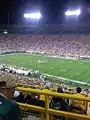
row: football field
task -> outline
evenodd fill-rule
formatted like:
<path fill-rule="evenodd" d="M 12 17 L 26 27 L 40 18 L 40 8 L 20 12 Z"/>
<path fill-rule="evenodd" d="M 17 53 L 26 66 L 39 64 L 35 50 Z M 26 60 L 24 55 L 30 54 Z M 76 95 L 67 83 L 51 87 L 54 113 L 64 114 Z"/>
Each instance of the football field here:
<path fill-rule="evenodd" d="M 3 63 L 11 65 L 17 65 L 15 66 L 19 67 L 23 66 L 25 68 L 30 69 L 30 68 L 34 70 L 40 70 L 41 73 L 53 75 L 66 78 L 79 81 L 86 82 L 90 83 L 90 61 L 85 61 L 75 60 L 71 60 L 56 58 L 44 56 L 32 54 L 25 53 L 21 54 L 23 53 L 19 54 L 8 54 L 0 55 L 0 63 Z"/>

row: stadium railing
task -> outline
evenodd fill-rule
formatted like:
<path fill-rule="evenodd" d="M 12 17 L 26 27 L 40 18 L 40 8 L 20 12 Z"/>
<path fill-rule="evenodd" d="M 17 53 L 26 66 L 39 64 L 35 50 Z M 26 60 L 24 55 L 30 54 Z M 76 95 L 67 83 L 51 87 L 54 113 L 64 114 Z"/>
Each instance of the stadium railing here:
<path fill-rule="evenodd" d="M 16 89 L 19 91 L 27 93 L 31 93 L 37 95 L 35 94 L 40 95 L 44 95 L 45 97 L 45 108 L 43 107 L 36 106 L 27 104 L 19 103 L 18 103 L 20 106 L 22 112 L 23 110 L 22 114 L 24 118 L 23 120 L 30 120 L 34 118 L 31 118 L 32 116 L 35 117 L 34 119 L 35 120 L 35 118 L 37 119 L 36 120 L 40 119 L 41 120 L 64 120 L 62 119 L 67 120 L 90 120 L 90 116 L 86 115 L 79 114 L 70 112 L 60 111 L 52 109 L 49 108 L 49 96 L 53 96 L 62 98 L 71 99 L 83 101 L 88 102 L 86 103 L 90 102 L 90 98 L 88 97 L 76 97 L 72 95 L 59 93 L 53 92 L 45 92 L 41 90 L 39 90 L 28 88 L 17 87 Z M 59 117 L 60 115 L 60 118 L 59 119 L 55 117 L 55 116 Z M 30 113 L 34 113 L 34 116 L 32 114 Z M 36 115 L 35 113 L 36 110 Z"/>
<path fill-rule="evenodd" d="M 19 83 L 17 83 L 17 87 L 30 88 L 35 89 L 33 88 L 37 89 L 42 90 L 46 87 L 43 86 L 37 85 L 31 85 Z M 55 92 L 56 92 L 58 87 L 54 87 L 50 89 L 50 91 Z M 76 92 L 70 91 L 64 91 L 64 93 L 73 94 L 77 93 Z"/>

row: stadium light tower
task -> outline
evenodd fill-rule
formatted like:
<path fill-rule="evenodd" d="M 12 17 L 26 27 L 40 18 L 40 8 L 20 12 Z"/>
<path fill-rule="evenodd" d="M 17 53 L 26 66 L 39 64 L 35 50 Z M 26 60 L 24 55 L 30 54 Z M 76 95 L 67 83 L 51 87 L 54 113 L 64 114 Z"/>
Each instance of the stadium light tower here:
<path fill-rule="evenodd" d="M 81 10 L 79 9 L 75 10 L 69 10 L 65 12 L 65 15 L 68 16 L 79 16 L 81 14 Z"/>
<path fill-rule="evenodd" d="M 42 16 L 40 12 L 33 12 L 29 13 L 25 13 L 24 15 L 24 18 L 34 20 L 39 20 Z"/>

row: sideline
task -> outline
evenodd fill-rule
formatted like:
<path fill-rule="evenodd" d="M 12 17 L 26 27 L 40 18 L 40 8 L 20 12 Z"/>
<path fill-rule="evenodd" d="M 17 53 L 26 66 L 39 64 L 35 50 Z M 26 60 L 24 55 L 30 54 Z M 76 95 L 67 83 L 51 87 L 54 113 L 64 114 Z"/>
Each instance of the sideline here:
<path fill-rule="evenodd" d="M 51 75 L 47 74 L 40 73 L 43 75 L 48 76 L 50 76 L 56 78 L 58 78 L 62 80 L 69 81 L 69 82 L 78 83 L 83 85 L 87 85 L 90 86 L 90 84 L 85 82 L 82 82 L 74 80 L 61 77 Z"/>

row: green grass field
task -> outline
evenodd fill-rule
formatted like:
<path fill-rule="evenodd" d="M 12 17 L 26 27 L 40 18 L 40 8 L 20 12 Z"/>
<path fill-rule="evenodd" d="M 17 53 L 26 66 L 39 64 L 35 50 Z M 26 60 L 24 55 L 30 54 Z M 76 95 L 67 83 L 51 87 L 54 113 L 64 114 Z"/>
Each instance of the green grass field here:
<path fill-rule="evenodd" d="M 89 84 L 90 82 L 90 62 L 77 60 L 69 60 L 56 58 L 41 56 L 32 54 L 28 54 L 26 53 L 24 54 L 13 54 L 1 55 L 0 58 L 0 63 L 3 63 L 8 64 L 15 65 L 19 67 L 23 66 L 24 67 L 30 69 L 30 68 L 34 70 L 40 70 L 41 74 L 42 73 L 58 76 L 70 79 L 81 81 L 83 82 L 88 81 Z"/>

